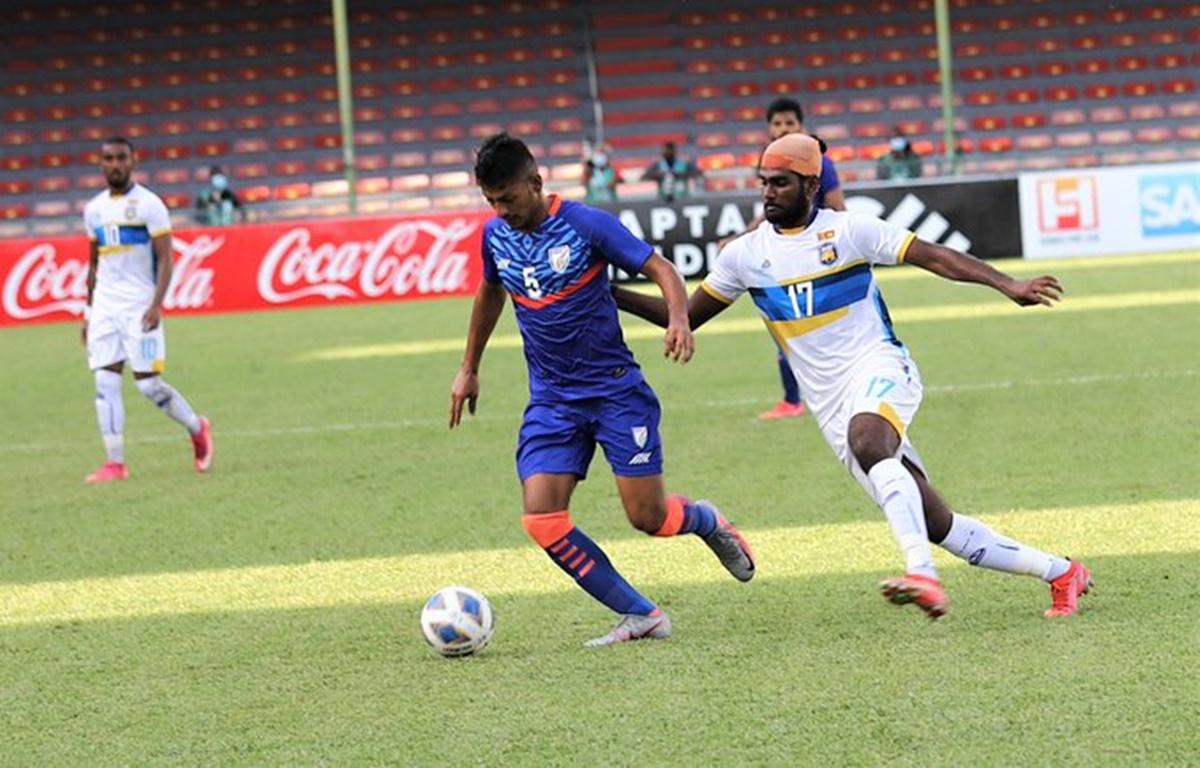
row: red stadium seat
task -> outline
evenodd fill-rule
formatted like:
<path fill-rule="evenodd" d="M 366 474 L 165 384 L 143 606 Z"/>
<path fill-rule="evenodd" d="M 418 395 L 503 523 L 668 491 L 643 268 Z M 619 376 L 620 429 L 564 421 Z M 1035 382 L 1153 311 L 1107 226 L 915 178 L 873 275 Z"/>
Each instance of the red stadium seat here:
<path fill-rule="evenodd" d="M 32 187 L 31 183 L 27 180 L 23 179 L 6 179 L 0 181 L 0 193 L 11 195 L 21 195 L 26 194 L 31 191 Z"/>
<path fill-rule="evenodd" d="M 1194 93 L 1197 89 L 1197 84 L 1194 79 L 1185 77 L 1164 80 L 1162 86 L 1162 92 L 1177 95 L 1188 93 Z"/>
<path fill-rule="evenodd" d="M 71 164 L 71 156 L 67 153 L 57 152 L 59 153 L 50 153 L 44 154 L 40 157 L 39 164 L 45 168 L 60 168 L 65 167 Z"/>
<path fill-rule="evenodd" d="M 21 171 L 29 169 L 33 164 L 33 158 L 27 155 L 23 155 L 5 154 L 0 161 L 0 168 L 6 171 Z"/>
<path fill-rule="evenodd" d="M 1141 97 L 1156 94 L 1157 88 L 1153 82 L 1147 81 L 1135 81 L 1126 83 L 1122 88 L 1123 94 L 1128 97 Z"/>
<path fill-rule="evenodd" d="M 312 171 L 317 174 L 325 175 L 334 174 L 340 174 L 344 172 L 344 166 L 342 158 L 338 155 L 321 157 L 314 160 L 312 166 Z"/>
<path fill-rule="evenodd" d="M 1135 104 L 1130 106 L 1129 111 L 1129 119 L 1135 121 L 1151 121 L 1160 120 L 1166 117 L 1166 111 L 1161 104 L 1153 103 L 1151 104 Z"/>
<path fill-rule="evenodd" d="M 1138 142 L 1145 143 L 1158 143 L 1171 141 L 1173 137 L 1173 132 L 1169 127 L 1160 125 L 1152 125 L 1138 128 L 1135 132 L 1135 137 Z"/>
<path fill-rule="evenodd" d="M 1013 116 L 1011 120 L 1011 124 L 1013 128 L 1028 129 L 1045 127 L 1046 119 L 1042 113 L 1021 113 Z"/>
<path fill-rule="evenodd" d="M 31 213 L 30 207 L 23 203 L 6 203 L 0 206 L 0 219 L 7 220 L 14 220 L 28 217 Z"/>
<path fill-rule="evenodd" d="M 307 173 L 309 169 L 307 165 L 304 161 L 296 159 L 286 159 L 275 162 L 271 168 L 272 173 L 277 176 L 294 176 Z"/>
<path fill-rule="evenodd" d="M 1080 74 L 1090 75 L 1091 74 L 1101 74 L 1108 71 L 1110 67 L 1108 60 L 1101 58 L 1090 58 L 1083 59 L 1076 63 L 1076 71 Z"/>
<path fill-rule="evenodd" d="M 272 143 L 273 149 L 280 152 L 290 152 L 302 149 L 306 146 L 306 142 L 302 137 L 296 136 L 278 136 Z"/>
<path fill-rule="evenodd" d="M 1011 104 L 1023 104 L 1034 103 L 1040 100 L 1039 92 L 1035 89 L 1023 88 L 1009 90 L 1005 94 L 1005 101 Z"/>
<path fill-rule="evenodd" d="M 1093 83 L 1084 87 L 1084 95 L 1090 99 L 1105 100 L 1112 98 L 1118 94 L 1118 89 L 1115 85 L 1108 83 Z"/>
<path fill-rule="evenodd" d="M 38 192 L 47 193 L 61 192 L 70 190 L 71 186 L 71 177 L 66 175 L 40 175 L 35 182 L 35 187 Z"/>
<path fill-rule="evenodd" d="M 341 136 L 338 134 L 319 134 L 313 137 L 312 142 L 313 146 L 317 148 L 328 149 L 336 149 L 342 146 Z"/>
<path fill-rule="evenodd" d="M 305 198 L 311 196 L 311 185 L 306 182 L 299 182 L 297 183 L 289 183 L 276 187 L 273 192 L 273 197 L 278 200 L 293 200 Z"/>
<path fill-rule="evenodd" d="M 979 131 L 994 131 L 1006 129 L 1006 121 L 1003 116 L 995 115 L 993 116 L 982 116 L 973 118 L 970 123 L 972 130 Z"/>
<path fill-rule="evenodd" d="M 989 90 L 977 90 L 967 94 L 964 100 L 968 104 L 974 106 L 990 106 L 999 103 L 1000 99 L 1000 95 L 998 92 Z"/>
<path fill-rule="evenodd" d="M 1055 144 L 1060 147 L 1073 148 L 1089 146 L 1093 143 L 1093 138 L 1091 132 L 1086 130 L 1075 131 L 1060 133 L 1055 136 Z"/>

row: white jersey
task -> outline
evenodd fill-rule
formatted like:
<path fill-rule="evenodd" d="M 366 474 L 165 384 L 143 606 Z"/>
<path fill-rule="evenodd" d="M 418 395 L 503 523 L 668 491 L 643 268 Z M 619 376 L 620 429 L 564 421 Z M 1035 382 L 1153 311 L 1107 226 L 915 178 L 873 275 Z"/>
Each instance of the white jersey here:
<path fill-rule="evenodd" d="M 151 243 L 152 239 L 170 232 L 169 210 L 159 197 L 140 184 L 135 184 L 126 194 L 113 195 L 107 189 L 90 200 L 84 210 L 84 222 L 88 238 L 98 245 L 99 259 L 93 296 L 93 311 L 112 315 L 145 310 L 153 300 L 157 277 L 157 263 Z"/>
<path fill-rule="evenodd" d="M 891 321 L 870 267 L 875 264 L 900 264 L 916 234 L 871 216 L 821 208 L 807 227 L 779 232 L 768 222 L 729 243 L 700 287 L 718 300 L 729 304 L 748 291 L 768 328 L 787 357 L 797 377 L 805 401 L 822 424 L 832 417 L 838 401 L 849 396 L 857 364 L 883 349 L 907 357 L 907 351 L 893 333 Z"/>

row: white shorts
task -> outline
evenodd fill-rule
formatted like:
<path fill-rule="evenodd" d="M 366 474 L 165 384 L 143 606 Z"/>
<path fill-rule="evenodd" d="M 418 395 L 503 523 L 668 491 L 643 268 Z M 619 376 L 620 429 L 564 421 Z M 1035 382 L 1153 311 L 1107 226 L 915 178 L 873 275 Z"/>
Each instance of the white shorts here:
<path fill-rule="evenodd" d="M 875 493 L 872 485 L 850 450 L 848 439 L 848 429 L 852 417 L 861 413 L 872 413 L 881 416 L 894 426 L 901 439 L 895 458 L 908 458 L 928 477 L 922 461 L 908 437 L 908 430 L 917 413 L 923 397 L 923 386 L 917 366 L 901 349 L 873 354 L 859 363 L 850 377 L 841 398 L 830 413 L 823 414 L 825 419 L 820 428 L 826 441 L 837 456 L 874 501 Z"/>
<path fill-rule="evenodd" d="M 135 373 L 160 373 L 164 370 L 166 353 L 164 322 L 160 321 L 158 327 L 148 333 L 142 330 L 143 310 L 118 314 L 94 312 L 88 321 L 87 344 L 88 365 L 90 369 L 97 370 L 122 361 L 127 362 Z"/>

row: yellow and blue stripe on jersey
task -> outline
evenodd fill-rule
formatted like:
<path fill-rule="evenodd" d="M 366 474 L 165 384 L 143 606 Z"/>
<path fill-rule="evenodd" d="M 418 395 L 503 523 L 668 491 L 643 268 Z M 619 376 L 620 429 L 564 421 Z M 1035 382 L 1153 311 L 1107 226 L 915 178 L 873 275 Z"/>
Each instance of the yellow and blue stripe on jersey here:
<path fill-rule="evenodd" d="M 111 224 L 94 227 L 93 231 L 94 237 L 101 254 L 125 248 L 130 246 L 150 244 L 151 238 L 148 228 L 145 224 Z"/>
<path fill-rule="evenodd" d="M 793 338 L 820 328 L 847 315 L 850 305 L 868 298 L 872 284 L 871 267 L 864 261 L 858 261 L 830 271 L 788 280 L 776 286 L 750 287 L 749 292 L 771 332 L 779 339 Z"/>

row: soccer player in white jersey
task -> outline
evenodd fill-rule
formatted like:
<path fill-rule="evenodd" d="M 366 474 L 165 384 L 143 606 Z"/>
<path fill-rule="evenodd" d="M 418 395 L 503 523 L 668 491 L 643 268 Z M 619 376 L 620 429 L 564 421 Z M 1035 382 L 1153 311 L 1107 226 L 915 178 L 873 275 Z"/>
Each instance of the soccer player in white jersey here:
<path fill-rule="evenodd" d="M 185 427 L 192 439 L 195 469 L 205 473 L 211 466 L 213 447 L 209 420 L 195 413 L 181 394 L 162 380 L 166 351 L 161 307 L 170 282 L 173 265 L 169 213 L 161 198 L 131 178 L 136 159 L 130 141 L 117 137 L 103 141 L 101 167 L 109 187 L 89 201 L 84 210 L 84 223 L 90 243 L 87 311 L 82 332 L 90 368 L 95 374 L 97 419 L 108 459 L 104 465 L 84 478 L 89 484 L 128 479 L 124 456 L 124 407 L 122 393 L 122 371 L 128 361 L 138 390 L 167 415 Z"/>
<path fill-rule="evenodd" d="M 695 329 L 733 303 L 741 294 L 749 292 L 772 335 L 787 355 L 827 443 L 885 515 L 905 559 L 906 573 L 879 584 L 884 597 L 898 605 L 913 603 L 934 620 L 945 613 L 949 603 L 934 567 L 930 541 L 973 565 L 1040 578 L 1050 584 L 1052 603 L 1046 617 L 1071 616 L 1092 582 L 1084 564 L 1048 554 L 1001 535 L 979 521 L 951 510 L 935 489 L 907 433 L 922 400 L 922 383 L 917 367 L 896 335 L 870 268 L 908 262 L 947 279 L 982 284 L 1000 292 L 1021 306 L 1052 305 L 1062 293 L 1058 281 L 1050 275 L 1019 281 L 973 257 L 917 238 L 913 233 L 871 216 L 816 208 L 812 204 L 819 182 L 822 155 L 817 141 L 803 134 L 791 134 L 769 144 L 762 155 L 759 171 L 766 222 L 728 244 L 689 303 L 689 319 Z M 618 306 L 662 326 L 666 316 L 661 299 L 615 288 Z"/>

